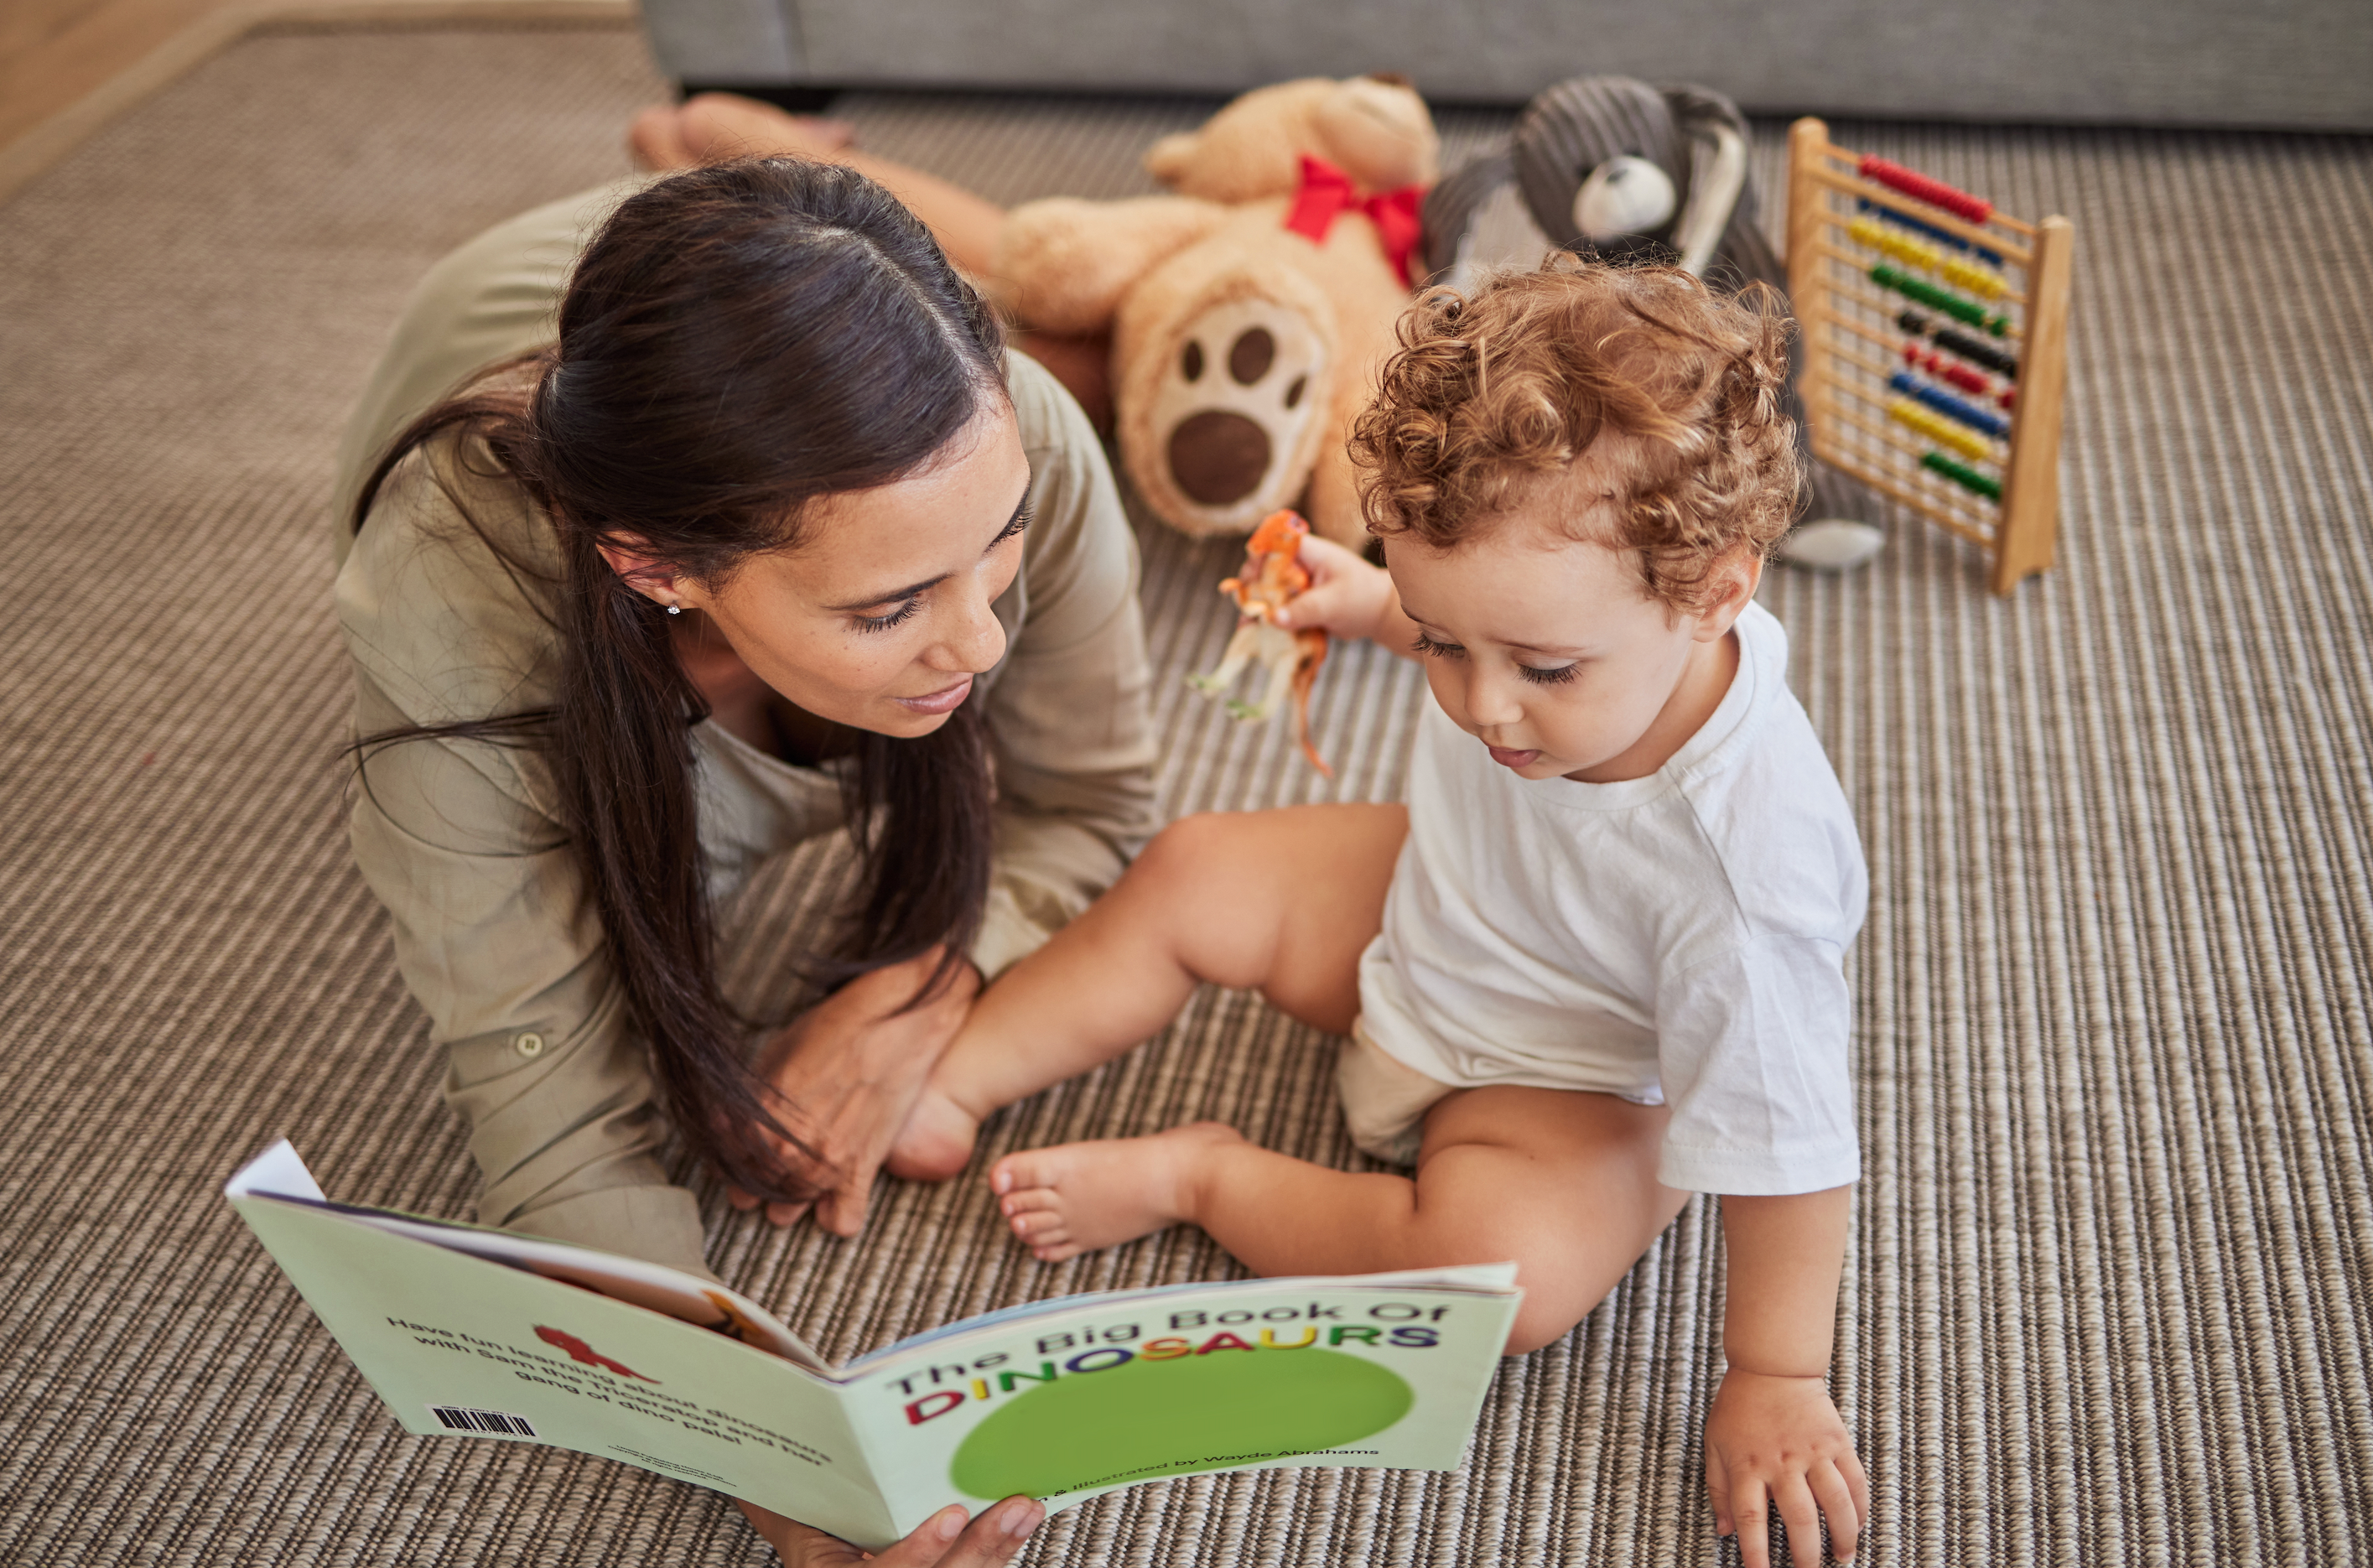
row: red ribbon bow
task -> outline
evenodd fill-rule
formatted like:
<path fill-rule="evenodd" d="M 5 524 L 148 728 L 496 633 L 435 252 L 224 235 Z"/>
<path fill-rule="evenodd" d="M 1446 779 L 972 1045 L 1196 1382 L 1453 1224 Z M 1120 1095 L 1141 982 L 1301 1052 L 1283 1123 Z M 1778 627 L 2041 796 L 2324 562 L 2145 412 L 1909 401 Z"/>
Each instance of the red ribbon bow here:
<path fill-rule="evenodd" d="M 1413 184 L 1362 199 L 1357 196 L 1352 180 L 1346 172 L 1325 160 L 1305 153 L 1301 156 L 1301 184 L 1284 227 L 1316 242 L 1324 241 L 1337 215 L 1347 210 L 1359 210 L 1373 222 L 1387 259 L 1405 282 L 1415 282 L 1409 270 L 1422 232 L 1420 216 L 1423 189 Z"/>

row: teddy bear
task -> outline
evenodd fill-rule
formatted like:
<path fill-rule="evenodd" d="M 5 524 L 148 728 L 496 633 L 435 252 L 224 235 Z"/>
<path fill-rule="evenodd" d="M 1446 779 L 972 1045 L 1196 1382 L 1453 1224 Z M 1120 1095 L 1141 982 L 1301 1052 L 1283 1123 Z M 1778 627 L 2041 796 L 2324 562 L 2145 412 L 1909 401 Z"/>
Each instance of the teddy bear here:
<path fill-rule="evenodd" d="M 1439 171 L 1440 142 L 1425 102 L 1399 77 L 1377 76 L 1310 78 L 1257 88 L 1232 101 L 1197 131 L 1161 139 L 1144 165 L 1172 193 L 1108 203 L 1058 197 L 1015 207 L 1001 230 L 995 272 L 1005 304 L 1030 330 L 1070 336 L 1109 333 L 1116 435 L 1124 470 L 1153 513 L 1191 536 L 1248 532 L 1263 517 L 1300 500 L 1319 534 L 1358 548 L 1365 535 L 1345 437 L 1394 341 L 1395 325 L 1421 266 L 1419 207 Z"/>

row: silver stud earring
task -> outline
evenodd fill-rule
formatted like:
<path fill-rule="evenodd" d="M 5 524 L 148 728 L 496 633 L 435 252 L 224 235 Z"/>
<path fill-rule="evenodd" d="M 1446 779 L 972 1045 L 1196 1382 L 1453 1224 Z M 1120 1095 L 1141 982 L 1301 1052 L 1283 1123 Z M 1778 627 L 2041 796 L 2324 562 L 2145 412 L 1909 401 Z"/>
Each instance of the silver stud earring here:
<path fill-rule="evenodd" d="M 667 613 L 671 615 L 680 615 L 682 612 L 682 605 L 670 603 L 666 607 Z"/>

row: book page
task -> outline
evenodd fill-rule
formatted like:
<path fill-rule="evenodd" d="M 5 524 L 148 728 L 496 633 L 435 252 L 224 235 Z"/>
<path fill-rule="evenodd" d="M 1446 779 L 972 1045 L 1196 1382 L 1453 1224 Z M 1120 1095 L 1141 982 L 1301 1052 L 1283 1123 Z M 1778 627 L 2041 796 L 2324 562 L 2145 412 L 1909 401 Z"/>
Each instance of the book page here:
<path fill-rule="evenodd" d="M 898 1536 L 834 1382 L 719 1332 L 577 1285 L 366 1223 L 328 1205 L 251 1193 L 230 1200 L 405 1429 L 415 1433 L 537 1442 L 622 1461 L 744 1498 L 871 1549 Z"/>
<path fill-rule="evenodd" d="M 1508 1266 L 1400 1276 L 1281 1280 L 1181 1286 L 1044 1304 L 941 1329 L 849 1368 L 848 1408 L 902 1532 L 952 1500 L 976 1507 L 1010 1493 L 1031 1493 L 1053 1511 L 1141 1480 L 1229 1469 L 1326 1466 L 1456 1469 L 1521 1299 Z"/>
<path fill-rule="evenodd" d="M 649 1261 L 553 1239 L 382 1209 L 333 1203 L 326 1199 L 291 1145 L 284 1138 L 243 1167 L 226 1185 L 225 1197 L 271 1196 L 321 1203 L 360 1223 L 572 1283 L 726 1334 L 816 1372 L 830 1374 L 836 1370 L 764 1307 L 717 1281 Z"/>

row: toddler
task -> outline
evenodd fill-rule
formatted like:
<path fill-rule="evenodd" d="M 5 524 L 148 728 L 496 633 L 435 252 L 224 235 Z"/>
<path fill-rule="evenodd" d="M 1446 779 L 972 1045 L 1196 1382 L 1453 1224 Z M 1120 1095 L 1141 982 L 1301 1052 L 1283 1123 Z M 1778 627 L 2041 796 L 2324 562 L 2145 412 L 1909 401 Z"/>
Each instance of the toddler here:
<path fill-rule="evenodd" d="M 1764 298 L 1724 299 L 1677 269 L 1613 269 L 1567 259 L 1417 304 L 1351 444 L 1386 570 L 1315 540 L 1302 547 L 1315 586 L 1291 607 L 1293 625 L 1373 638 L 1425 663 L 1432 696 L 1413 744 L 1405 806 L 1331 805 L 1186 818 L 1160 835 L 1109 895 L 984 992 L 901 1137 L 891 1168 L 921 1176 L 961 1170 L 982 1116 L 1121 1053 L 1163 1027 L 1199 982 L 1256 989 L 1293 1017 L 1348 1036 L 1338 1071 L 1344 1116 L 1360 1148 L 1411 1175 L 1344 1173 L 1257 1147 L 1220 1123 L 1008 1155 L 989 1178 L 1014 1233 L 1047 1261 L 1191 1222 L 1260 1274 L 1350 1273 L 1515 1258 L 1526 1296 L 1508 1350 L 1520 1353 L 1562 1337 L 1622 1278 L 1694 1191 L 1723 1195 L 1728 1368 L 1705 1425 L 1714 1522 L 1761 1568 L 1771 1505 L 1812 1562 L 1823 1515 L 1840 1561 L 1852 1556 L 1867 1504 L 1864 1475 L 1825 1385 L 1857 1153 L 1846 1062 L 1851 1008 L 1841 961 L 1864 916 L 1866 875 L 1846 802 L 1805 714 L 1785 686 L 1785 633 L 1753 600 L 1764 554 L 1785 530 L 1799 485 L 1792 424 L 1782 410 L 1787 323 Z"/>

